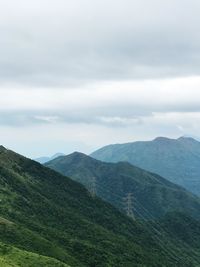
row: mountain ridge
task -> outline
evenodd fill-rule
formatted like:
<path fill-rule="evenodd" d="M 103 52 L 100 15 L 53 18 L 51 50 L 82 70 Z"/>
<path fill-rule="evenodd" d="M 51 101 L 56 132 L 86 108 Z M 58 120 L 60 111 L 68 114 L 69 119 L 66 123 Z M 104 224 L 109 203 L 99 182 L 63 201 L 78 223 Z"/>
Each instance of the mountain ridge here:
<path fill-rule="evenodd" d="M 69 176 L 76 181 L 83 184 L 88 190 L 95 191 L 97 195 L 123 211 L 123 198 L 127 196 L 130 193 L 134 195 L 134 201 L 132 202 L 138 201 L 142 206 L 153 214 L 154 217 L 158 217 L 162 216 L 167 212 L 174 209 L 186 211 L 190 214 L 194 211 L 193 216 L 198 216 L 200 209 L 200 202 L 199 198 L 186 191 L 185 189 L 171 182 L 156 174 L 144 170 L 134 166 L 127 162 L 109 163 L 99 161 L 82 153 L 75 152 L 67 156 L 60 157 L 45 164 L 45 166 L 49 167 L 59 172 L 64 175 Z M 138 208 L 138 212 L 141 212 L 141 208 Z"/>
<path fill-rule="evenodd" d="M 115 144 L 106 146 L 94 152 L 90 156 L 95 158 L 106 162 L 110 162 L 127 161 L 132 164 L 148 171 L 156 173 L 166 178 L 172 182 L 180 185 L 184 187 L 188 190 L 200 196 L 200 142 L 190 137 L 181 137 L 177 139 L 173 139 L 162 137 L 158 137 L 151 141 L 141 141 L 133 142 L 122 144 Z"/>

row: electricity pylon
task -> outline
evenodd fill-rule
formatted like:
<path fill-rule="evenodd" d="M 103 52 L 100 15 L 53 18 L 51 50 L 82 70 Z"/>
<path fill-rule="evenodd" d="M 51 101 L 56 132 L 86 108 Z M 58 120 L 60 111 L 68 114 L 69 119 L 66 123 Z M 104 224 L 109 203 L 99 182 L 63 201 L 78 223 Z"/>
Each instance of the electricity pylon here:
<path fill-rule="evenodd" d="M 127 216 L 128 216 L 134 220 L 135 220 L 135 217 L 133 211 L 133 194 L 131 193 L 127 193 L 126 197 L 123 198 L 125 207 L 125 209 Z"/>
<path fill-rule="evenodd" d="M 89 185 L 89 191 L 92 197 L 95 197 L 96 195 L 96 179 L 97 178 L 93 177 L 92 176 L 91 181 Z"/>

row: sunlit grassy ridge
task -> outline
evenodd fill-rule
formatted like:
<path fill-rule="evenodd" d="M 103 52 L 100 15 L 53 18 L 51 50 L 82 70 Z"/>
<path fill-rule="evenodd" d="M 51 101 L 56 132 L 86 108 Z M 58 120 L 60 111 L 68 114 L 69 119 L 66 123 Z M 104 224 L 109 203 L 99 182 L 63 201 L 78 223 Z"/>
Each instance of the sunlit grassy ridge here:
<path fill-rule="evenodd" d="M 16 247 L 6 245 L 0 242 L 0 266 L 3 267 L 44 267 L 42 266 L 51 267 L 69 267 L 69 265 L 60 262 L 60 261 L 34 253 L 29 252 L 15 248 Z"/>

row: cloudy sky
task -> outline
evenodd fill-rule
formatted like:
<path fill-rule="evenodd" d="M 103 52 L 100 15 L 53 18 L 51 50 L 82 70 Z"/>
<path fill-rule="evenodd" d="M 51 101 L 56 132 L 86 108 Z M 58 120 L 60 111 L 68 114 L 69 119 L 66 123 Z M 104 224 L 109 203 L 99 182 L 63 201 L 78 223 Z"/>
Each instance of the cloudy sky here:
<path fill-rule="evenodd" d="M 57 152 L 69 153 L 76 150 L 88 153 L 106 144 L 127 142 L 138 140 L 149 140 L 161 135 L 174 138 L 184 135 L 200 136 L 200 18 L 199 14 L 200 6 L 199 0 L 91 0 L 0 0 L 0 140 L 1 144 L 29 157 L 37 157 L 41 155 L 50 155 Z"/>

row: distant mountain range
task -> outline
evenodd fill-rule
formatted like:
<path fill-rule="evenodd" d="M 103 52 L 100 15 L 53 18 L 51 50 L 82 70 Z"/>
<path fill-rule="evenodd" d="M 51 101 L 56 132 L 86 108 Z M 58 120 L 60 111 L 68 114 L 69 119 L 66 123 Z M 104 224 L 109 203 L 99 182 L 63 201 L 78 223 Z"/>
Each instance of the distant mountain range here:
<path fill-rule="evenodd" d="M 183 186 L 190 191 L 200 196 L 200 142 L 192 138 L 188 137 L 181 137 L 177 139 L 171 139 L 163 137 L 159 137 L 152 141 L 141 141 L 130 143 L 109 145 L 102 148 L 98 150 L 91 154 L 92 157 L 99 160 L 107 162 L 114 162 L 125 161 L 144 169 L 158 174 L 166 178 L 170 181 L 177 184 Z"/>
<path fill-rule="evenodd" d="M 89 190 L 121 210 L 122 212 L 126 206 L 126 197 L 131 196 L 131 199 L 135 215 L 141 217 L 146 216 L 150 219 L 150 215 L 156 218 L 163 216 L 170 211 L 178 211 L 185 212 L 196 218 L 200 218 L 200 199 L 179 186 L 172 183 L 156 174 L 144 170 L 134 166 L 126 162 L 112 163 L 105 163 L 92 158 L 81 153 L 76 152 L 67 156 L 63 156 L 46 163 L 45 166 L 49 167 L 64 175 L 68 176 L 85 186 Z M 145 213 L 147 209 L 149 216 Z"/>
<path fill-rule="evenodd" d="M 43 164 L 60 156 L 64 156 L 66 154 L 61 153 L 57 153 L 52 156 L 50 157 L 45 156 L 47 157 L 41 157 L 34 159 L 36 161 L 42 164 Z"/>

